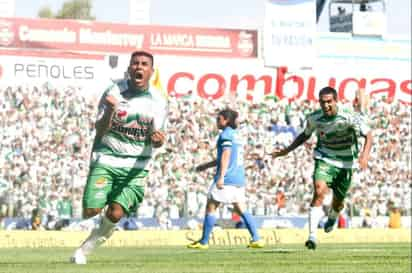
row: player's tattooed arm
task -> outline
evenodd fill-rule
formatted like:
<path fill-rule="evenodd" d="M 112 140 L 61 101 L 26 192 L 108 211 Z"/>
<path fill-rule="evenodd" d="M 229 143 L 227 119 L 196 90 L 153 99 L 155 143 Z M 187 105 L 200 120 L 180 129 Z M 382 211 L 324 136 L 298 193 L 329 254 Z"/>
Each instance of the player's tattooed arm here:
<path fill-rule="evenodd" d="M 195 167 L 195 171 L 198 172 L 199 172 L 203 171 L 212 167 L 216 167 L 217 163 L 216 159 L 215 159 L 211 161 L 206 163 L 201 164 Z"/>
<path fill-rule="evenodd" d="M 310 135 L 307 135 L 303 132 L 296 138 L 295 139 L 289 146 L 283 149 L 275 149 L 271 154 L 273 158 L 274 158 L 286 155 L 290 152 L 292 151 L 308 140 L 310 137 Z"/>

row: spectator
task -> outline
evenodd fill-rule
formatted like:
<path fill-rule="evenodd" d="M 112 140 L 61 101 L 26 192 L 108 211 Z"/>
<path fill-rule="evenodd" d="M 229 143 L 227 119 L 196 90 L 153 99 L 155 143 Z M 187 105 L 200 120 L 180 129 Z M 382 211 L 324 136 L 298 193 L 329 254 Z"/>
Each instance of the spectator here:
<path fill-rule="evenodd" d="M 392 203 L 389 215 L 389 220 L 388 227 L 391 228 L 401 228 L 401 215 L 399 207 L 400 206 L 396 203 Z"/>
<path fill-rule="evenodd" d="M 273 148 L 287 145 L 293 137 L 292 127 L 297 134 L 304 125 L 300 113 L 312 111 L 317 104 L 309 101 L 292 101 L 287 111 L 288 101 L 276 101 L 269 99 L 260 104 L 252 104 L 232 98 L 215 101 L 195 98 L 177 98 L 170 96 L 167 145 L 158 151 L 147 186 L 145 201 L 138 210 L 139 217 L 154 217 L 165 210 L 168 218 L 176 214 L 176 208 L 169 210 L 165 207 L 168 200 L 173 200 L 178 208 L 179 216 L 186 215 L 201 217 L 204 212 L 207 188 L 212 176 L 211 172 L 196 174 L 192 171 L 193 166 L 211 159 L 216 132 L 212 129 L 215 121 L 212 117 L 227 105 L 235 105 L 241 114 L 239 132 L 247 141 L 245 156 L 246 175 L 248 183 L 246 204 L 249 210 L 265 215 L 275 215 L 274 198 L 279 187 L 283 187 L 287 197 L 284 215 L 301 215 L 307 213 L 306 203 L 311 194 L 311 175 L 312 171 L 311 146 L 314 140 L 281 161 L 275 162 L 264 155 Z M 93 123 L 95 119 L 96 99 L 80 96 L 83 90 L 71 87 L 57 89 L 48 85 L 31 87 L 12 87 L 0 89 L 0 177 L 9 188 L 0 192 L 0 207 L 5 217 L 30 216 L 31 209 L 39 207 L 43 226 L 53 209 L 50 205 L 51 193 L 57 194 L 56 201 L 70 188 L 74 219 L 81 217 L 81 192 L 86 180 L 92 139 L 94 135 Z M 384 98 L 372 97 L 367 111 L 376 133 L 374 146 L 371 152 L 370 169 L 357 173 L 347 203 L 352 207 L 348 211 L 365 218 L 363 210 L 369 208 L 371 223 L 377 215 L 389 216 L 388 201 L 397 198 L 401 215 L 411 215 L 411 185 L 412 175 L 410 167 L 411 157 L 411 107 L 395 101 L 388 104 Z M 290 126 L 278 135 L 267 129 L 274 125 Z M 259 160 L 250 156 L 258 151 Z M 168 189 L 173 183 L 173 191 Z"/>
<path fill-rule="evenodd" d="M 70 199 L 70 194 L 66 192 L 63 196 L 63 199 L 58 201 L 57 206 L 58 215 L 59 223 L 59 229 L 66 227 L 70 225 L 70 221 L 73 215 L 73 210 L 72 203 Z"/>

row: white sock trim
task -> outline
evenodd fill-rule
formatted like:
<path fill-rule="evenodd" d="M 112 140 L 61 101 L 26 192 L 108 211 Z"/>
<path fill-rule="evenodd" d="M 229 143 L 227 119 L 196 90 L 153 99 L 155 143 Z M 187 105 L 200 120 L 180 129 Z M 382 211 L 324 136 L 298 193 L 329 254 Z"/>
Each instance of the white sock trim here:
<path fill-rule="evenodd" d="M 102 215 L 101 218 L 99 226 L 92 230 L 91 234 L 89 236 L 83 243 L 80 247 L 84 254 L 84 255 L 88 255 L 89 254 L 97 247 L 103 244 L 106 240 L 110 238 L 113 233 L 115 229 L 116 223 L 111 222 L 110 219 L 108 219 L 106 215 Z"/>
<path fill-rule="evenodd" d="M 116 223 L 113 223 L 106 215 L 102 216 L 102 217 L 100 225 L 99 230 L 101 230 L 101 235 L 104 235 L 113 230 L 116 225 Z"/>
<path fill-rule="evenodd" d="M 319 222 L 321 218 L 323 215 L 323 211 L 321 206 L 317 207 L 313 207 L 311 206 L 309 210 L 309 224 L 308 222 L 309 230 L 309 239 L 314 240 L 316 239 L 316 234 L 318 227 Z"/>

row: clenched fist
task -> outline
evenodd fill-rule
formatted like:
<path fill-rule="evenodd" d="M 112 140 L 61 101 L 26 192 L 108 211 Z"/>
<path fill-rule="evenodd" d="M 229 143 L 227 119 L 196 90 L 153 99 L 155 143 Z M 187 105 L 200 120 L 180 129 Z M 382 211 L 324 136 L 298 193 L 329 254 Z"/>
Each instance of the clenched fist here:
<path fill-rule="evenodd" d="M 158 148 L 162 146 L 164 144 L 165 140 L 165 134 L 163 132 L 159 131 L 154 131 L 151 136 L 151 140 L 153 147 Z"/>

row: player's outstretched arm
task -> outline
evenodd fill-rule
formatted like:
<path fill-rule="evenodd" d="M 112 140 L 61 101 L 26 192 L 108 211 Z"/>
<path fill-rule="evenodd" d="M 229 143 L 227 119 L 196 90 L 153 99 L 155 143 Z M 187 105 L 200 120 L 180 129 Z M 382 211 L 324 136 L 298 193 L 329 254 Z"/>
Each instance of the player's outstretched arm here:
<path fill-rule="evenodd" d="M 104 106 L 104 112 L 102 117 L 98 120 L 97 121 L 95 125 L 96 131 L 96 139 L 101 139 L 105 133 L 109 130 L 112 124 L 112 119 L 116 111 L 117 104 L 118 104 L 117 100 L 114 96 L 108 95 L 108 96 L 104 98 L 103 102 Z"/>
<path fill-rule="evenodd" d="M 200 172 L 212 167 L 216 167 L 217 163 L 217 162 L 218 161 L 215 160 L 205 163 L 199 165 L 195 167 L 195 171 L 197 172 Z"/>
<path fill-rule="evenodd" d="M 359 164 L 361 169 L 363 170 L 367 168 L 369 157 L 373 141 L 373 138 L 372 131 L 369 131 L 365 138 L 365 143 L 362 151 L 359 157 Z"/>
<path fill-rule="evenodd" d="M 280 149 L 276 149 L 271 153 L 270 153 L 272 156 L 274 158 L 286 155 L 298 147 L 311 137 L 310 136 L 310 135 L 308 136 L 303 132 L 296 138 L 295 139 L 289 146 L 284 149 L 278 150 Z"/>

